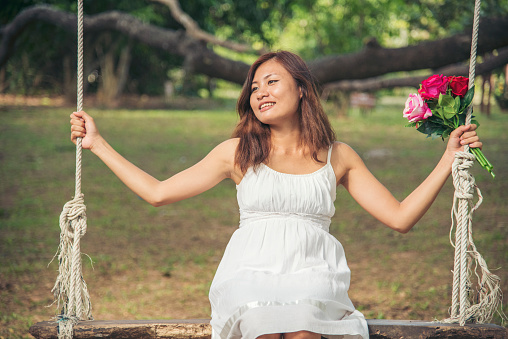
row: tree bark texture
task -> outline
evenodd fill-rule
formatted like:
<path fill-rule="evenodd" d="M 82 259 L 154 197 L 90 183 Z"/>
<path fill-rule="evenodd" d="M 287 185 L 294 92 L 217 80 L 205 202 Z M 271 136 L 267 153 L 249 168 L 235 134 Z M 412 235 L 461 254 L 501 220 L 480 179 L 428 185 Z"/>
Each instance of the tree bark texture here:
<path fill-rule="evenodd" d="M 88 321 L 80 322 L 74 326 L 74 338 L 108 338 L 125 339 L 129 338 L 142 339 L 170 339 L 207 339 L 211 337 L 211 328 L 207 319 L 191 319 L 189 320 L 130 320 L 108 321 Z M 508 334 L 507 330 L 503 327 L 491 324 L 467 324 L 463 327 L 456 324 L 447 324 L 435 322 L 412 321 L 406 320 L 386 320 L 368 319 L 369 334 L 371 339 L 393 339 L 406 338 L 449 339 L 453 338 L 470 339 L 488 338 L 493 339 L 505 339 Z M 30 327 L 30 334 L 39 339 L 57 339 L 57 322 L 40 322 Z"/>

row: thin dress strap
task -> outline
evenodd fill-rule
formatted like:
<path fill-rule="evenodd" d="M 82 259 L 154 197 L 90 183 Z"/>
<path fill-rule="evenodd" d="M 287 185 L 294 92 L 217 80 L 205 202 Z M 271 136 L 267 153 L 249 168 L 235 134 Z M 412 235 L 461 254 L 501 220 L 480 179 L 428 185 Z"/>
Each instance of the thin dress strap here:
<path fill-rule="evenodd" d="M 332 145 L 331 144 L 328 151 L 327 160 L 327 164 L 331 163 L 330 162 L 332 152 L 333 146 L 333 142 Z"/>

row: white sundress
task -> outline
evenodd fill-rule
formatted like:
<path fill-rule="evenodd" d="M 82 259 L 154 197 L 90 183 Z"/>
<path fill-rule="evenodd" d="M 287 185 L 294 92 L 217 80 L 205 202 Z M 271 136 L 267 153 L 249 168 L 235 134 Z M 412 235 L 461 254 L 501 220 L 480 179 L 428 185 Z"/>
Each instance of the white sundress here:
<path fill-rule="evenodd" d="M 212 339 L 242 338 L 253 339 L 264 334 L 294 332 L 304 330 L 318 333 L 327 338 L 369 338 L 368 329 L 364 316 L 354 307 L 347 294 L 350 282 L 350 273 L 341 243 L 329 233 L 330 220 L 335 211 L 336 179 L 330 160 L 331 150 L 330 146 L 326 165 L 311 174 L 296 175 L 277 172 L 262 163 L 256 170 L 248 169 L 237 189 L 237 196 L 240 212 L 240 226 L 231 237 L 210 288 Z"/>

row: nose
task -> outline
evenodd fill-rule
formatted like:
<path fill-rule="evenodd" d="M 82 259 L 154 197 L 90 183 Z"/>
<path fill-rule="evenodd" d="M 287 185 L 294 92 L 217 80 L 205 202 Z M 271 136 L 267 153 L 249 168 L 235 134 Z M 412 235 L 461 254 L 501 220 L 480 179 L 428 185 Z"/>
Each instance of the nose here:
<path fill-rule="evenodd" d="M 264 86 L 260 86 L 256 92 L 256 96 L 258 100 L 259 100 L 267 96 L 268 94 L 266 88 Z"/>

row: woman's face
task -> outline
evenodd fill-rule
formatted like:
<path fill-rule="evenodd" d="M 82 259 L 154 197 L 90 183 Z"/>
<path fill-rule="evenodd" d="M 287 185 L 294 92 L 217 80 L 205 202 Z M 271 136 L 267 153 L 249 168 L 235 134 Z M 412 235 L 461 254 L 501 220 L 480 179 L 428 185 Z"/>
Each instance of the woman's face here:
<path fill-rule="evenodd" d="M 256 71 L 253 80 L 251 88 L 250 104 L 252 109 L 258 120 L 266 124 L 272 125 L 290 121 L 297 118 L 297 114 L 302 94 L 296 82 L 289 72 L 280 63 L 273 59 L 271 59 L 260 65 Z"/>

